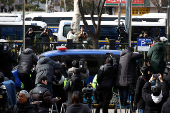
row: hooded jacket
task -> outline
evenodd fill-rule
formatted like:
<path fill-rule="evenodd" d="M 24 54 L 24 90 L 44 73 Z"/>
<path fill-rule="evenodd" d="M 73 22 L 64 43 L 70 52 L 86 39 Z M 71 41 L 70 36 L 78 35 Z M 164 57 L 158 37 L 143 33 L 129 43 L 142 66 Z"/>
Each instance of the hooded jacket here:
<path fill-rule="evenodd" d="M 32 70 L 33 65 L 36 65 L 38 60 L 38 59 L 35 54 L 34 54 L 32 49 L 28 48 L 26 49 L 22 52 L 22 53 L 19 58 L 19 65 L 17 71 L 19 73 L 26 74 L 30 74 L 31 72 L 31 68 Z"/>
<path fill-rule="evenodd" d="M 41 77 L 42 76 L 46 76 L 47 77 L 47 81 L 48 83 L 52 83 L 52 79 L 53 73 L 55 68 L 61 68 L 61 67 L 60 63 L 57 63 L 52 60 L 48 57 L 44 57 L 40 59 L 39 59 L 36 66 L 36 71 L 37 71 L 35 83 L 36 85 Z"/>
<path fill-rule="evenodd" d="M 154 74 L 159 73 L 163 73 L 164 71 L 165 64 L 164 61 L 165 51 L 164 44 L 160 42 L 156 42 L 149 50 L 147 54 L 147 58 L 148 56 L 151 60 L 150 61 L 150 66 L 152 67 L 153 71 L 153 73 L 156 73 Z"/>
<path fill-rule="evenodd" d="M 145 83 L 149 81 L 149 75 L 143 75 L 139 77 L 137 81 L 135 93 L 135 98 L 134 99 L 137 104 L 137 108 L 140 109 L 145 109 L 145 102 L 142 97 L 142 89 Z"/>
<path fill-rule="evenodd" d="M 99 72 L 98 70 L 97 82 L 101 88 L 112 88 L 114 84 L 115 74 L 115 69 L 111 63 L 106 63 L 105 65 L 100 67 Z"/>
<path fill-rule="evenodd" d="M 123 50 L 120 54 L 120 57 L 118 69 L 118 74 L 116 78 L 116 86 L 127 86 L 131 84 L 135 84 L 137 79 L 136 73 L 135 69 L 136 71 L 136 60 L 139 59 L 143 58 L 143 55 L 138 53 L 132 53 L 130 50 L 126 49 L 127 50 Z"/>
<path fill-rule="evenodd" d="M 167 101 L 163 104 L 162 108 L 161 113 L 169 113 L 170 111 L 170 96 Z"/>
<path fill-rule="evenodd" d="M 68 92 L 68 98 L 67 105 L 69 106 L 71 103 L 71 98 L 74 91 L 78 91 L 82 92 L 82 88 L 85 87 L 86 87 L 86 83 L 84 82 L 83 81 L 80 76 L 79 74 L 76 74 L 74 75 L 71 76 L 71 79 L 68 80 L 64 88 L 65 91 Z"/>
<path fill-rule="evenodd" d="M 142 90 L 142 96 L 145 102 L 145 113 L 161 113 L 161 110 L 162 106 L 167 99 L 168 97 L 168 92 L 169 94 L 168 89 L 166 82 L 160 82 L 160 85 L 162 92 L 163 93 L 158 96 L 153 96 L 150 92 L 151 88 L 151 84 L 150 82 L 146 82 Z"/>

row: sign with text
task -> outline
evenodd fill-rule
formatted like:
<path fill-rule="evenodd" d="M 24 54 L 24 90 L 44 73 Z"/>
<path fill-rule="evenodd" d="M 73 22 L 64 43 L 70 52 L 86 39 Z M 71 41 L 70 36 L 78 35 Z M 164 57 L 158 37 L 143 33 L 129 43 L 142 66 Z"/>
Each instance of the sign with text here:
<path fill-rule="evenodd" d="M 106 0 L 105 4 L 106 3 L 117 3 L 117 4 L 121 2 L 121 3 L 125 4 L 126 2 L 126 0 Z M 144 4 L 144 0 L 132 0 L 132 4 Z"/>
<path fill-rule="evenodd" d="M 137 51 L 148 51 L 150 47 L 148 47 L 150 46 L 145 44 L 150 43 L 152 42 L 151 39 L 147 38 L 137 38 Z"/>

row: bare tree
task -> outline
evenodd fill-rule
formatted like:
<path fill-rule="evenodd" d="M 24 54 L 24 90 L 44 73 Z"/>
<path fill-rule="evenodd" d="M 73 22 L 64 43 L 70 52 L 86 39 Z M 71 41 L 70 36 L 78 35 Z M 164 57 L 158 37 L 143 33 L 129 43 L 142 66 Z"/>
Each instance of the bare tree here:
<path fill-rule="evenodd" d="M 162 12 L 162 7 L 164 4 L 168 4 L 168 0 L 150 0 L 156 8 L 159 14 L 160 13 Z"/>
<path fill-rule="evenodd" d="M 92 0 L 91 3 L 92 1 L 91 15 L 90 13 L 91 17 L 91 21 L 92 21 L 95 32 L 93 33 L 89 28 L 87 21 L 85 20 L 83 7 L 82 6 L 81 0 L 78 0 L 79 8 L 82 19 L 85 27 L 91 38 L 93 46 L 93 49 L 97 49 L 99 48 L 98 45 L 98 40 L 100 36 L 101 29 L 101 25 L 99 24 L 101 24 L 101 20 L 102 10 L 104 6 L 105 0 L 96 0 L 98 1 Z M 96 9 L 98 18 L 97 25 L 95 22 L 93 15 L 95 14 L 94 12 Z"/>

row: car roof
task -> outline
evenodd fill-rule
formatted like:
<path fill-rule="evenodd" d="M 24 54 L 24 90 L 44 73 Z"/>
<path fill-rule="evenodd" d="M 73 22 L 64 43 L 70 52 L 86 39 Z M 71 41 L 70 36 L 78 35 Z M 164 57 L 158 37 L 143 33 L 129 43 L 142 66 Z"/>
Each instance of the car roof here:
<path fill-rule="evenodd" d="M 105 50 L 91 49 L 68 49 L 64 51 L 56 50 L 50 51 L 42 53 L 41 55 L 44 55 L 45 57 L 49 57 L 63 55 L 106 55 L 106 53 L 112 52 L 114 56 L 115 55 L 120 55 L 120 52 L 122 51 L 118 50 Z"/>

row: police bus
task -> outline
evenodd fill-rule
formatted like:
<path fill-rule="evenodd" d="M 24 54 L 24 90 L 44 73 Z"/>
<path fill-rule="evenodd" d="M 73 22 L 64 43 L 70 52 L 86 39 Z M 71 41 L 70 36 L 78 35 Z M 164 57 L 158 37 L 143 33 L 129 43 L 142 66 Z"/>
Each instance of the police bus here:
<path fill-rule="evenodd" d="M 0 14 L 0 37 L 1 39 L 14 40 L 16 41 L 23 40 L 23 22 L 21 18 L 21 15 L 17 14 Z M 43 29 L 47 27 L 47 24 L 45 22 L 39 21 L 25 21 L 25 31 L 26 33 L 29 27 L 33 28 L 33 29 L 35 33 L 36 38 L 40 38 L 40 34 L 43 30 Z"/>

